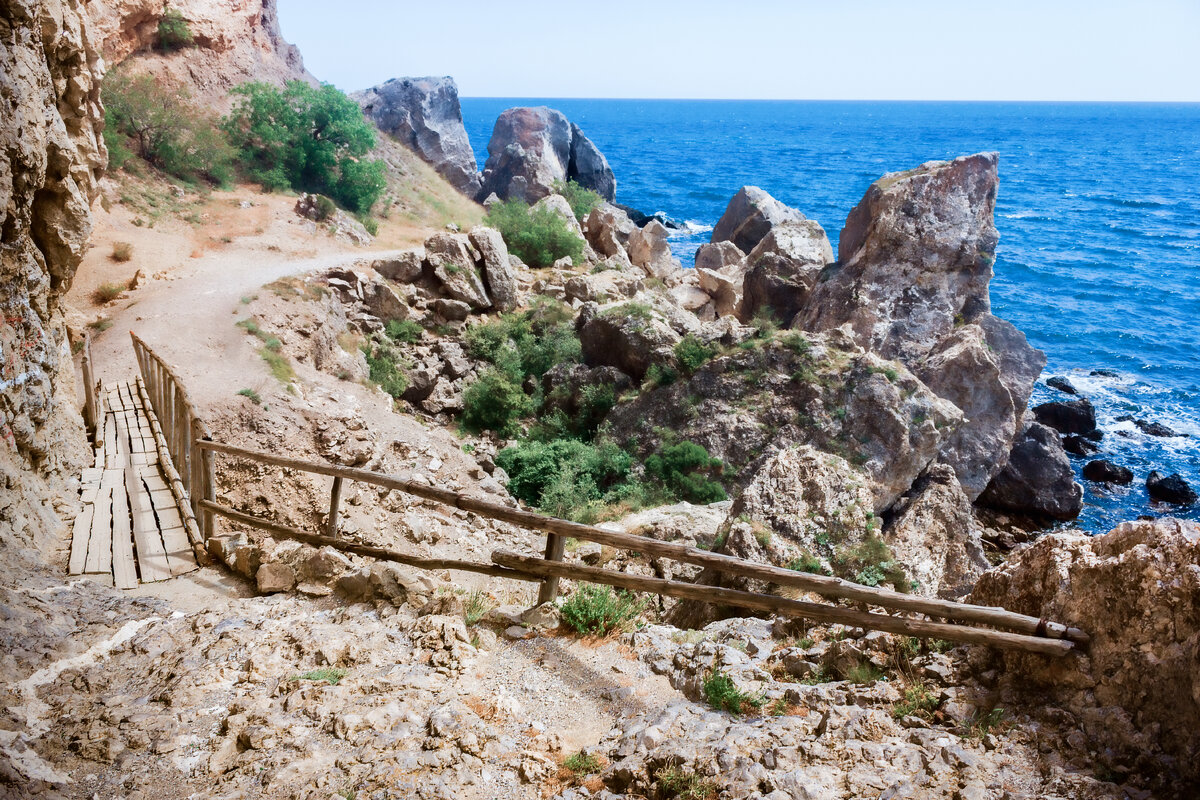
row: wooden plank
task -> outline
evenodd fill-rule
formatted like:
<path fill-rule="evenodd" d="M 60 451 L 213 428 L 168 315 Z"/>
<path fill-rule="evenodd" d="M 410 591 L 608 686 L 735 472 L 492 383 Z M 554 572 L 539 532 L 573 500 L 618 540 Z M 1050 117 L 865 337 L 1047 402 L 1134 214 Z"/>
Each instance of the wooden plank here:
<path fill-rule="evenodd" d="M 68 568 L 68 575 L 74 575 L 83 574 L 86 563 L 88 545 L 95 508 L 93 504 L 86 504 L 75 520 L 73 526 L 71 547 Z"/>
<path fill-rule="evenodd" d="M 118 450 L 116 436 L 116 423 L 115 416 L 111 411 L 105 415 L 104 432 L 105 468 L 112 468 L 117 465 Z"/>
<path fill-rule="evenodd" d="M 562 561 L 564 556 L 566 537 L 551 533 L 546 536 L 545 559 L 551 561 Z M 557 599 L 559 589 L 558 576 L 548 575 L 543 581 L 539 590 L 538 604 L 551 603 Z"/>
<path fill-rule="evenodd" d="M 125 526 L 114 526 L 114 530 L 112 546 L 112 571 L 115 587 L 122 589 L 132 589 L 138 586 L 138 578 L 133 549 L 133 538 L 127 533 L 122 530 Z M 116 494 L 124 496 L 122 490 L 117 489 Z"/>
<path fill-rule="evenodd" d="M 123 469 L 117 468 L 106 468 L 103 473 L 103 476 L 100 483 L 100 488 L 111 489 L 124 484 L 124 473 Z"/>
<path fill-rule="evenodd" d="M 798 617 L 825 623 L 835 623 L 923 638 L 934 638 L 1062 657 L 1075 649 L 1075 645 L 1069 641 L 879 614 L 762 594 L 634 575 L 598 568 L 545 560 L 498 550 L 492 553 L 492 562 L 511 569 L 615 586 L 633 590 L 723 605 L 748 608 Z"/>
<path fill-rule="evenodd" d="M 136 549 L 137 560 L 142 581 L 147 582 L 154 582 L 171 578 L 171 571 L 164 544 L 155 519 L 148 491 L 145 487 L 135 467 L 130 463 L 124 471 L 124 484 L 128 495 L 132 520 L 132 534 Z M 122 435 L 128 432 L 122 427 Z M 117 528 L 114 524 L 114 537 Z"/>
<path fill-rule="evenodd" d="M 105 488 L 101 492 L 94 507 L 95 512 L 93 517 L 84 569 L 84 573 L 111 573 L 112 510 L 113 494 L 111 489 Z"/>
<path fill-rule="evenodd" d="M 81 471 L 81 482 L 85 484 L 92 483 L 98 484 L 102 476 L 103 470 L 92 467 L 90 468 L 83 468 Z"/>
<path fill-rule="evenodd" d="M 190 572 L 198 568 L 185 530 L 181 524 L 177 527 L 161 529 L 161 533 L 172 575 L 176 576 Z"/>
<path fill-rule="evenodd" d="M 337 476 L 396 490 L 527 528 L 704 566 L 726 574 L 755 578 L 816 593 L 831 598 L 852 600 L 893 609 L 1013 629 L 1028 634 L 1086 644 L 1091 639 L 1084 631 L 1055 622 L 1015 613 L 1002 608 L 974 605 L 917 596 L 851 583 L 838 578 L 815 575 L 748 561 L 683 545 L 598 528 L 542 515 L 462 495 L 451 491 L 365 470 L 313 463 L 211 441 L 197 440 L 195 446 L 202 450 L 244 457 L 263 463 L 319 474 Z"/>

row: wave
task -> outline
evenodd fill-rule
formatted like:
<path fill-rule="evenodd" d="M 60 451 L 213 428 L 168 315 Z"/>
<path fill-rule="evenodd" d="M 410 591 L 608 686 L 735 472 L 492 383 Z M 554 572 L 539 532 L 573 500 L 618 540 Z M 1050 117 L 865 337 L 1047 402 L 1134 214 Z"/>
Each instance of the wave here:
<path fill-rule="evenodd" d="M 685 220 L 683 224 L 685 229 L 689 233 L 694 234 L 711 232 L 713 229 L 713 225 L 709 225 L 691 220 Z"/>

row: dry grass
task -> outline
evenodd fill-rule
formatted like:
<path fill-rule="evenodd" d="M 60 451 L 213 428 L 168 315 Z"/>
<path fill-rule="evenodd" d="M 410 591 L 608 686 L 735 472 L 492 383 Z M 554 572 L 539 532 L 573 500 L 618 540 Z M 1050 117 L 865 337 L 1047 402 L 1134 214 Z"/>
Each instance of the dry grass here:
<path fill-rule="evenodd" d="M 131 260 L 133 256 L 133 243 L 122 241 L 117 241 L 112 243 L 112 250 L 110 256 L 111 260 L 121 263 L 127 262 Z"/>
<path fill-rule="evenodd" d="M 110 282 L 101 284 L 91 294 L 91 300 L 96 305 L 104 305 L 120 297 L 127 290 L 127 285 Z"/>

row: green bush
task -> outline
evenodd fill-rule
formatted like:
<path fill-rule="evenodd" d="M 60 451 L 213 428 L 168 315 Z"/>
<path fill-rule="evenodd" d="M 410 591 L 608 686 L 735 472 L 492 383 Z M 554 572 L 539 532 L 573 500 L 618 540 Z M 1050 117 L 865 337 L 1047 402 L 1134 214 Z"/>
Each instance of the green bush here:
<path fill-rule="evenodd" d="M 282 89 L 263 83 L 247 83 L 233 89 L 234 108 L 224 122 L 224 128 L 237 152 L 239 163 L 251 178 L 268 190 L 292 189 L 329 195 L 349 210 L 367 214 L 386 188 L 383 162 L 363 158 L 376 143 L 372 126 L 365 120 L 358 105 L 333 86 L 326 84 L 316 87 L 293 79 Z"/>
<path fill-rule="evenodd" d="M 827 570 L 824 566 L 819 558 L 805 551 L 799 556 L 787 564 L 787 568 L 796 571 L 815 574 L 827 574 Z"/>
<path fill-rule="evenodd" d="M 709 475 L 722 473 L 724 466 L 720 460 L 710 457 L 706 449 L 692 442 L 685 441 L 663 447 L 660 451 L 646 459 L 645 466 L 646 477 L 657 481 L 677 497 L 695 503 L 705 504 L 724 500 L 728 497 L 720 483 L 711 479 Z"/>
<path fill-rule="evenodd" d="M 582 186 L 573 180 L 569 180 L 565 183 L 556 180 L 553 185 L 553 191 L 557 194 L 562 195 L 568 202 L 576 219 L 582 222 L 592 210 L 604 202 L 603 198 L 596 192 Z"/>
<path fill-rule="evenodd" d="M 560 611 L 563 622 L 576 632 L 585 635 L 606 635 L 612 632 L 627 630 L 635 619 L 645 610 L 647 603 L 623 591 L 615 592 L 612 587 L 583 584 L 563 604 Z"/>
<path fill-rule="evenodd" d="M 166 52 L 171 52 L 192 46 L 195 42 L 189 24 L 180 11 L 173 9 L 166 9 L 158 25 L 158 36 L 161 49 Z"/>
<path fill-rule="evenodd" d="M 751 695 L 737 688 L 732 679 L 726 674 L 719 670 L 712 670 L 704 680 L 701 688 L 706 701 L 715 709 L 724 710 L 735 715 L 739 715 L 756 712 L 763 706 L 764 698 L 760 696 Z"/>
<path fill-rule="evenodd" d="M 413 320 L 389 320 L 385 326 L 385 334 L 394 341 L 402 343 L 415 343 L 421 339 L 424 331 L 420 324 Z"/>
<path fill-rule="evenodd" d="M 688 334 L 674 348 L 675 355 L 681 367 L 689 374 L 693 373 L 717 354 L 717 349 L 703 344 L 694 334 Z"/>
<path fill-rule="evenodd" d="M 908 591 L 911 587 L 903 567 L 895 558 L 889 546 L 874 534 L 867 536 L 861 543 L 854 547 L 840 551 L 833 556 L 832 563 L 839 576 L 867 586 L 878 586 L 885 583 L 891 583 L 898 591 Z"/>
<path fill-rule="evenodd" d="M 632 457 L 608 440 L 592 444 L 573 439 L 559 439 L 547 442 L 526 441 L 499 451 L 495 461 L 509 476 L 508 492 L 529 504 L 559 517 L 574 519 L 582 515 L 588 507 L 619 495 L 621 485 L 628 481 L 632 465 Z"/>
<path fill-rule="evenodd" d="M 599 758 L 594 755 L 580 751 L 569 756 L 564 760 L 563 764 L 568 770 L 577 775 L 586 775 L 599 772 L 602 764 Z"/>
<path fill-rule="evenodd" d="M 488 211 L 486 224 L 500 232 L 509 250 L 527 264 L 536 268 L 549 267 L 557 260 L 568 255 L 575 263 L 581 259 L 585 242 L 568 227 L 567 221 L 555 211 L 545 206 L 534 208 L 517 199 L 492 204 Z"/>
<path fill-rule="evenodd" d="M 106 78 L 102 90 L 106 124 L 104 135 L 111 154 L 116 153 L 116 160 L 110 160 L 110 168 L 120 168 L 134 154 L 167 174 L 191 183 L 202 181 L 217 185 L 232 184 L 234 151 L 213 117 L 193 107 L 186 89 L 162 87 L 151 75 L 130 76 L 116 70 Z"/>
<path fill-rule="evenodd" d="M 361 347 L 369 368 L 369 380 L 377 385 L 396 400 L 400 399 L 409 386 L 409 380 L 403 368 L 404 360 L 397 350 L 386 342 L 367 342 Z"/>
<path fill-rule="evenodd" d="M 478 433 L 489 429 L 505 437 L 515 436 L 519 429 L 519 420 L 533 413 L 534 407 L 533 400 L 524 393 L 520 381 L 504 370 L 494 367 L 486 370 L 464 391 L 463 398 L 464 409 L 460 419 L 467 430 Z"/>
<path fill-rule="evenodd" d="M 582 357 L 581 345 L 573 327 L 571 311 L 557 301 L 541 301 L 525 312 L 505 314 L 497 321 L 469 329 L 463 340 L 470 355 L 489 362 L 520 380 L 531 375 L 539 378 L 559 363 L 578 363 Z"/>

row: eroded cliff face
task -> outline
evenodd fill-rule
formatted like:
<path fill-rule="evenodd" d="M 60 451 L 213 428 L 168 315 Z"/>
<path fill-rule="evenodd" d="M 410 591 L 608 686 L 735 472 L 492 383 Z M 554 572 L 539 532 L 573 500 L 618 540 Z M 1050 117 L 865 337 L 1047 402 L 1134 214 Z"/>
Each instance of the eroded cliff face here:
<path fill-rule="evenodd" d="M 228 107 L 228 89 L 248 81 L 259 81 L 280 84 L 292 79 L 317 82 L 305 69 L 299 49 L 283 40 L 275 0 L 176 0 L 168 7 L 184 16 L 194 40 L 194 46 L 167 53 L 160 51 L 158 28 L 166 7 L 160 0 L 96 0 L 88 4 L 87 11 L 97 48 L 110 67 L 125 63 L 134 71 L 149 71 L 173 86 L 187 86 L 198 97 L 223 110 Z"/>
<path fill-rule="evenodd" d="M 74 373 L 59 300 L 68 288 L 86 247 L 92 224 L 90 207 L 107 155 L 101 136 L 99 82 L 104 66 L 89 42 L 83 5 L 79 0 L 0 0 L 0 307 L 4 318 L 0 341 L 0 545 L 35 543 L 45 548 L 59 528 L 54 506 L 65 495 L 52 485 L 75 471 L 85 454 L 84 432 L 75 399 Z"/>

